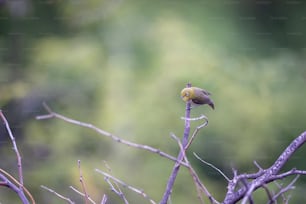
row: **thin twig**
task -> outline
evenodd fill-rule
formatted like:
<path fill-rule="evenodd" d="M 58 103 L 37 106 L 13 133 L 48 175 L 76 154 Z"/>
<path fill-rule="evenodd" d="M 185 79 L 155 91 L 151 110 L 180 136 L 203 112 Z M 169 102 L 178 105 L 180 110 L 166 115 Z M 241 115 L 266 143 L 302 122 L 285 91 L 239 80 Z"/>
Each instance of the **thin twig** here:
<path fill-rule="evenodd" d="M 194 181 L 194 183 L 196 187 L 198 197 L 202 204 L 204 203 L 204 201 L 201 194 L 202 191 L 200 183 L 199 185 L 197 181 L 195 178 L 196 177 L 190 169 L 191 167 L 190 163 L 185 153 L 185 150 L 184 150 L 182 145 L 178 137 L 177 137 L 173 134 L 170 136 L 175 139 L 179 146 L 181 151 L 183 152 L 183 156 L 184 160 L 188 165 L 188 168 L 191 175 Z"/>
<path fill-rule="evenodd" d="M 220 173 L 229 183 L 230 180 L 221 170 L 212 164 L 206 161 L 201 158 L 195 153 L 193 153 L 195 157 L 203 163 L 209 166 Z"/>
<path fill-rule="evenodd" d="M 125 204 L 129 204 L 129 203 L 125 195 L 119 187 L 118 189 L 118 185 L 114 180 L 114 182 L 116 186 L 116 188 L 110 180 L 109 177 L 105 177 L 105 181 L 108 183 L 111 188 L 111 192 L 112 191 L 116 194 L 123 200 Z"/>
<path fill-rule="evenodd" d="M 79 177 L 79 180 L 81 184 L 83 192 L 84 192 L 84 200 L 85 204 L 88 204 L 88 200 L 89 196 L 86 190 L 85 184 L 83 180 L 83 176 L 81 168 L 81 160 L 78 160 Z"/>
<path fill-rule="evenodd" d="M 19 187 L 22 191 L 23 189 L 23 176 L 22 163 L 20 153 L 19 153 L 15 138 L 13 135 L 8 122 L 4 115 L 3 114 L 1 109 L 0 111 L 0 116 L 6 127 L 8 133 L 12 142 L 13 146 L 13 150 L 15 151 L 17 159 L 18 170 L 19 178 Z"/>
<path fill-rule="evenodd" d="M 196 127 L 188 143 L 185 148 L 186 149 L 188 149 L 190 145 L 191 145 L 194 139 L 200 130 L 201 129 L 208 125 L 208 119 L 205 115 L 201 115 L 201 116 L 197 118 L 193 118 L 193 119 L 198 120 L 202 120 L 206 121 L 204 122 L 200 125 Z M 188 120 L 187 117 L 186 120 Z"/>
<path fill-rule="evenodd" d="M 118 183 L 114 181 L 113 180 L 114 184 L 113 185 L 112 181 L 109 179 L 110 178 L 105 176 L 104 178 L 107 183 L 108 183 L 111 188 L 112 191 L 116 194 L 123 200 L 125 204 L 128 204 L 129 203 L 126 197 L 120 187 Z M 110 172 L 108 173 L 112 173 L 112 169 L 111 168 L 105 160 L 104 163 L 104 164 L 107 169 Z M 114 185 L 115 183 L 115 187 Z"/>
<path fill-rule="evenodd" d="M 22 160 L 19 152 L 15 138 L 10 128 L 10 126 L 7 120 L 2 111 L 1 109 L 0 111 L 0 116 L 5 126 L 13 145 L 13 149 L 15 152 L 17 160 L 18 173 L 19 177 L 19 181 L 18 182 L 15 178 L 5 171 L 1 169 L 2 170 L 1 172 L 7 176 L 16 183 L 14 184 L 12 183 L 3 175 L 1 175 L 5 183 L 7 183 L 7 186 L 13 190 L 17 193 L 24 204 L 28 204 L 29 202 L 25 195 L 24 194 L 24 190 L 31 200 L 33 204 L 35 204 L 35 201 L 33 197 L 29 191 L 24 187 L 23 178 Z M 16 184 L 17 184 L 19 189 L 18 191 L 15 185 Z"/>
<path fill-rule="evenodd" d="M 150 203 L 155 204 L 157 203 L 149 197 L 144 191 L 136 188 L 130 185 L 129 185 L 117 178 L 99 169 L 95 169 L 95 171 L 101 174 L 105 177 L 109 178 L 118 183 L 124 187 L 125 187 L 135 192 L 150 201 Z"/>
<path fill-rule="evenodd" d="M 302 170 L 292 169 L 291 170 L 284 173 L 282 173 L 277 175 L 273 175 L 267 180 L 269 181 L 273 181 L 278 179 L 282 179 L 289 176 L 294 175 L 306 175 L 306 171 Z"/>
<path fill-rule="evenodd" d="M 52 193 L 58 197 L 66 201 L 71 204 L 75 204 L 75 202 L 71 200 L 71 199 L 64 196 L 49 188 L 43 185 L 41 185 L 41 189 L 42 188 Z"/>
<path fill-rule="evenodd" d="M 270 203 L 268 204 L 273 204 L 274 202 L 275 201 L 271 202 L 272 200 L 272 198 L 274 194 L 274 192 L 270 192 L 270 190 L 266 184 L 263 184 L 262 187 L 265 191 L 268 197 Z M 264 169 L 256 162 L 258 161 L 253 161 L 254 165 L 260 170 L 258 171 L 262 171 Z"/>
<path fill-rule="evenodd" d="M 254 165 L 260 170 L 264 170 L 263 169 L 257 162 L 258 161 L 253 161 Z"/>
<path fill-rule="evenodd" d="M 19 186 L 20 186 L 20 185 L 19 181 L 14 178 L 14 177 L 4 170 L 0 168 L 0 172 L 6 176 L 6 177 L 10 178 L 13 182 Z M 33 204 L 35 204 L 35 201 L 33 197 L 26 187 L 24 185 L 23 188 L 25 192 L 28 196 Z M 10 183 L 9 185 L 5 180 L 4 184 L 10 188 L 13 188 L 13 186 L 12 187 Z M 23 192 L 21 192 L 21 195 L 23 195 Z M 16 186 L 14 184 L 13 183 L 12 185 Z M 19 188 L 18 191 L 20 191 Z M 15 189 L 17 189 L 16 187 Z"/>
<path fill-rule="evenodd" d="M 196 186 L 197 191 L 198 193 L 198 197 L 203 204 L 204 202 L 200 193 L 201 192 L 203 192 L 207 197 L 210 201 L 210 202 L 215 204 L 219 204 L 220 203 L 216 200 L 214 198 L 210 193 L 203 183 L 202 183 L 194 169 L 192 167 L 186 155 L 182 145 L 179 139 L 173 134 L 174 135 L 171 135 L 177 142 L 180 148 L 180 149 L 184 154 L 184 159 L 185 161 L 188 165 L 188 169 L 194 181 L 194 183 Z"/>
<path fill-rule="evenodd" d="M 103 194 L 102 201 L 101 199 L 101 204 L 106 204 L 107 200 L 107 198 L 106 194 Z"/>
<path fill-rule="evenodd" d="M 18 187 L 20 186 L 17 186 L 8 179 L 4 174 L 0 173 L 0 180 L 2 180 L 1 185 L 2 186 L 3 186 L 7 187 L 12 190 L 16 193 L 18 194 L 18 196 L 22 202 L 24 204 L 29 204 L 29 202 L 23 191 Z"/>
<path fill-rule="evenodd" d="M 276 200 L 280 195 L 284 195 L 284 193 L 295 188 L 293 185 L 294 185 L 294 184 L 298 179 L 300 175 L 296 175 L 296 176 L 286 187 L 282 188 L 281 189 L 275 196 L 274 195 L 271 201 L 274 201 L 272 202 L 276 201 Z"/>
<path fill-rule="evenodd" d="M 246 179 L 244 178 L 240 180 L 242 181 L 241 182 L 246 189 L 248 189 L 249 188 L 249 184 L 248 184 Z M 251 194 L 248 199 L 249 200 L 249 204 L 254 204 L 253 197 Z"/>
<path fill-rule="evenodd" d="M 85 197 L 85 194 L 78 190 L 74 187 L 73 186 L 69 186 L 69 188 L 75 192 L 83 197 Z M 91 197 L 88 197 L 88 202 L 89 200 L 92 204 L 96 204 L 94 200 L 93 201 Z"/>
<path fill-rule="evenodd" d="M 113 183 L 117 186 L 116 187 L 114 186 L 113 185 L 108 177 L 105 177 L 106 182 L 110 185 L 112 190 L 120 197 L 124 200 L 125 203 L 129 203 L 128 202 L 119 185 L 117 182 L 115 182 Z M 112 174 L 112 170 L 111 168 L 105 160 L 104 163 L 104 164 L 107 169 L 108 170 L 110 174 Z"/>
<path fill-rule="evenodd" d="M 272 204 L 276 201 L 273 201 L 273 198 L 274 192 L 271 193 L 268 187 L 266 186 L 268 185 L 264 185 L 261 187 L 265 190 L 269 200 L 268 204 Z"/>

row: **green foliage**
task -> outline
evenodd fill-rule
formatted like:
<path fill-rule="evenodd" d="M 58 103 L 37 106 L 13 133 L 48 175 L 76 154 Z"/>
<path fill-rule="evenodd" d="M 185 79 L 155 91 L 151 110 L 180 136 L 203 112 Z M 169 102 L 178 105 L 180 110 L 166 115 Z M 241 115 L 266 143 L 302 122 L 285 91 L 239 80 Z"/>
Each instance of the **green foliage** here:
<path fill-rule="evenodd" d="M 56 111 L 82 121 L 91 123 L 124 139 L 153 146 L 173 155 L 177 155 L 178 149 L 176 142 L 170 138 L 170 131 L 181 138 L 184 122 L 180 118 L 184 113 L 185 105 L 178 95 L 188 81 L 211 92 L 216 108 L 215 112 L 204 106 L 191 110 L 194 117 L 204 114 L 209 118 L 209 125 L 199 133 L 191 149 L 205 159 L 219 167 L 230 176 L 232 165 L 240 171 L 255 171 L 253 160 L 265 167 L 271 164 L 290 141 L 305 129 L 306 110 L 305 73 L 305 53 L 297 48 L 297 44 L 305 42 L 305 38 L 288 36 L 289 45 L 283 49 L 282 36 L 267 38 L 258 34 L 266 31 L 257 27 L 256 22 L 241 18 L 243 5 L 193 1 L 100 1 L 67 1 L 59 3 L 39 4 L 33 2 L 32 9 L 24 17 L 10 21 L 1 20 L 0 50 L 0 84 L 0 104 L 4 108 L 14 100 L 19 100 L 24 112 L 13 113 L 24 120 L 18 124 L 22 129 L 21 135 L 15 135 L 23 156 L 26 184 L 38 203 L 58 203 L 59 199 L 38 187 L 45 185 L 81 203 L 80 197 L 68 189 L 71 184 L 81 189 L 78 179 L 77 159 L 82 159 L 88 190 L 98 203 L 104 193 L 111 194 L 113 203 L 122 203 L 110 191 L 102 176 L 95 173 L 94 168 L 104 168 L 102 161 L 107 161 L 111 167 L 115 176 L 134 186 L 143 189 L 156 200 L 160 200 L 173 164 L 164 158 L 116 143 L 90 130 L 73 126 L 62 121 L 36 121 L 33 116 L 41 113 L 41 105 L 44 100 Z M 183 170 L 176 183 L 172 198 L 174 203 L 197 203 L 196 191 L 188 172 Z M 222 200 L 225 190 L 225 182 L 221 176 L 196 160 L 191 159 L 205 184 L 218 199 Z M 1 136 L 0 151 L 1 167 L 16 172 L 13 152 L 9 150 L 10 142 Z M 7 40 L 12 36 L 4 34 L 14 31 L 16 23 L 23 23 L 27 18 L 27 25 L 19 28 L 18 32 L 23 33 L 15 44 Z M 143 199 L 125 189 L 131 203 L 144 203 Z M 303 160 L 302 156 L 296 158 L 290 163 L 291 167 L 297 166 Z M 7 191 L 0 189 L 1 202 L 5 203 Z M 297 28 L 300 22 L 288 22 L 287 28 Z M 295 14 L 292 6 L 286 14 L 290 20 Z M 7 9 L 0 14 L 12 18 Z M 23 60 L 16 60 L 20 49 Z M 30 103 L 23 103 L 24 98 L 31 98 Z M 35 20 L 28 18 L 36 15 L 40 18 Z M 6 108 L 5 113 L 9 114 L 13 109 Z M 199 122 L 194 122 L 191 127 L 196 127 Z M 262 201 L 263 194 L 258 195 Z M 14 126 L 14 121 L 8 121 Z"/>

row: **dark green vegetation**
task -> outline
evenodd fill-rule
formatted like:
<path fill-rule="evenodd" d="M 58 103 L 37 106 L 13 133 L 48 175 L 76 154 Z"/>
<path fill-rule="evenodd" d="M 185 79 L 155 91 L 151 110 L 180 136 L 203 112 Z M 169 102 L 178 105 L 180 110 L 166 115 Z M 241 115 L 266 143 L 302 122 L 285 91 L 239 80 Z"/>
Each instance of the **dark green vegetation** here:
<path fill-rule="evenodd" d="M 39 203 L 61 203 L 58 198 L 39 187 L 45 185 L 81 203 L 83 198 L 69 190 L 70 185 L 80 187 L 76 160 L 81 159 L 83 172 L 89 193 L 98 202 L 109 189 L 102 176 L 94 172 L 94 168 L 105 168 L 102 161 L 106 160 L 111 167 L 114 175 L 130 184 L 142 189 L 154 199 L 158 201 L 161 197 L 173 163 L 163 158 L 118 144 L 91 131 L 56 120 L 36 121 L 34 116 L 43 113 L 42 102 L 46 101 L 55 111 L 79 120 L 92 123 L 127 140 L 150 145 L 176 156 L 178 149 L 177 144 L 168 136 L 171 131 L 178 136 L 182 135 L 184 121 L 180 119 L 184 112 L 185 105 L 180 98 L 180 91 L 189 80 L 193 85 L 204 88 L 212 93 L 216 108 L 213 112 L 209 107 L 198 107 L 191 112 L 194 117 L 204 114 L 209 118 L 209 125 L 201 131 L 191 149 L 207 161 L 214 164 L 230 176 L 232 166 L 242 171 L 256 170 L 253 159 L 264 167 L 272 163 L 292 139 L 305 130 L 306 112 L 306 78 L 305 55 L 306 34 L 305 3 L 297 1 L 271 2 L 243 3 L 239 1 L 143 1 L 101 1 L 97 0 L 63 1 L 33 1 L 15 1 L 0 1 L 0 105 L 12 127 L 23 159 L 25 184 Z M 194 158 L 193 164 L 210 190 L 220 201 L 224 196 L 226 181 L 216 172 Z M 178 176 L 172 197 L 174 204 L 197 202 L 195 189 L 188 172 L 183 170 Z M 15 175 L 17 165 L 10 141 L 1 128 L 0 143 L 0 167 Z M 306 146 L 289 161 L 288 168 L 296 167 L 306 169 L 305 156 Z M 306 179 L 302 177 L 297 183 L 297 189 L 292 192 L 292 203 L 305 203 L 302 192 Z M 8 203 L 17 198 L 14 193 L 8 194 L 6 189 L 0 188 L 0 203 Z M 130 203 L 142 203 L 143 199 L 127 190 Z M 263 192 L 258 192 L 258 203 L 265 199 Z M 115 195 L 111 203 L 122 203 Z"/>

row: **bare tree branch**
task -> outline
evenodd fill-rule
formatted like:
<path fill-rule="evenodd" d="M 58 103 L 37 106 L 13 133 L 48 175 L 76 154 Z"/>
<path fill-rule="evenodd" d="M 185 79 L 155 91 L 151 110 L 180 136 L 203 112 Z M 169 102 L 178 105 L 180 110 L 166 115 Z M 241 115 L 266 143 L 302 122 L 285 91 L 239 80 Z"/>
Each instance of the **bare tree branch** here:
<path fill-rule="evenodd" d="M 258 188 L 263 188 L 266 192 L 269 202 L 274 204 L 279 196 L 283 196 L 283 201 L 287 203 L 290 197 L 285 195 L 286 192 L 294 188 L 293 184 L 298 178 L 297 176 L 290 184 L 285 187 L 281 187 L 277 194 L 270 190 L 267 184 L 277 180 L 283 179 L 292 175 L 306 175 L 306 171 L 294 168 L 288 171 L 281 173 L 280 172 L 282 168 L 290 158 L 306 141 L 306 131 L 295 139 L 294 139 L 269 168 L 264 169 L 254 160 L 254 164 L 259 170 L 255 173 L 246 173 L 238 174 L 237 170 L 233 169 L 233 178 L 231 179 L 228 177 L 220 170 L 212 164 L 204 161 L 195 155 L 197 158 L 217 171 L 228 181 L 227 192 L 223 201 L 222 204 L 233 204 L 241 201 L 241 204 L 254 203 L 253 194 Z M 191 104 L 187 100 L 184 121 L 185 119 L 185 127 L 183 136 L 181 142 L 175 135 L 171 135 L 177 142 L 180 148 L 180 152 L 176 158 L 155 148 L 145 145 L 135 143 L 122 139 L 103 130 L 102 130 L 91 124 L 78 121 L 53 112 L 47 105 L 44 105 L 49 114 L 36 117 L 39 119 L 44 119 L 57 118 L 73 124 L 91 129 L 117 142 L 133 147 L 155 153 L 170 160 L 175 161 L 172 171 L 168 180 L 164 194 L 159 204 L 167 204 L 170 200 L 172 189 L 181 165 L 187 167 L 195 183 L 199 199 L 203 204 L 203 200 L 200 192 L 203 192 L 207 196 L 211 203 L 219 203 L 208 191 L 199 178 L 189 162 L 185 152 L 189 148 L 200 129 L 204 127 L 209 123 L 205 116 L 201 116 L 198 118 L 190 118 Z M 104 175 L 105 179 L 109 184 L 114 192 L 122 198 L 126 204 L 128 203 L 120 188 L 113 186 L 118 184 L 122 185 L 146 197 L 148 197 L 144 192 L 126 184 L 118 179 L 106 173 L 96 169 L 99 172 Z M 203 119 L 205 122 L 196 128 L 190 138 L 190 121 Z M 101 203 L 107 202 L 104 196 Z M 149 198 L 148 199 L 152 203 L 156 203 Z M 187 84 L 188 88 L 192 84 Z"/>
<path fill-rule="evenodd" d="M 5 125 L 11 140 L 13 145 L 13 150 L 15 151 L 17 159 L 18 172 L 19 176 L 19 181 L 20 187 L 19 185 L 20 190 L 23 190 L 23 176 L 22 165 L 20 153 L 19 153 L 15 138 L 13 135 L 8 122 L 3 114 L 1 110 L 0 111 L 0 116 Z"/>
<path fill-rule="evenodd" d="M 182 145 L 179 139 L 174 135 L 171 136 L 177 141 L 177 142 L 179 146 L 181 151 L 183 152 L 183 156 L 185 161 L 188 165 L 188 167 L 187 167 L 194 181 L 194 183 L 196 186 L 197 191 L 198 193 L 198 197 L 201 202 L 204 203 L 203 198 L 202 200 L 201 192 L 205 194 L 210 201 L 211 203 L 215 204 L 219 204 L 219 203 L 211 194 L 206 187 L 201 181 L 196 172 L 191 165 L 186 155 Z"/>
<path fill-rule="evenodd" d="M 189 141 L 185 148 L 186 149 L 190 148 L 189 147 L 192 143 L 194 139 L 200 130 L 201 129 L 208 125 L 208 118 L 204 115 L 199 116 L 201 117 L 195 118 L 188 118 L 190 119 L 186 118 L 185 120 L 191 120 L 193 119 L 198 120 L 202 120 L 206 121 L 202 124 L 196 127 L 192 135 L 191 136 Z"/>
<path fill-rule="evenodd" d="M 31 200 L 32 203 L 35 204 L 35 201 L 33 197 L 29 191 L 24 187 L 23 178 L 23 173 L 21 157 L 19 152 L 15 138 L 11 130 L 8 122 L 6 118 L 2 112 L 2 110 L 0 110 L 0 117 L 4 124 L 11 140 L 13 145 L 13 149 L 15 152 L 17 160 L 18 173 L 19 177 L 19 181 L 18 181 L 12 176 L 8 173 L 2 169 L 0 167 L 0 178 L 4 181 L 0 183 L 2 184 L 0 185 L 5 186 L 11 189 L 16 192 L 21 200 L 22 200 L 23 204 L 29 204 L 29 202 L 27 198 L 24 193 L 24 190 Z M 12 182 L 7 178 L 9 178 L 14 182 Z M 19 186 L 17 188 L 16 184 L 17 185 Z"/>
<path fill-rule="evenodd" d="M 136 188 L 130 185 L 129 185 L 117 178 L 99 169 L 95 169 L 95 171 L 101 174 L 106 178 L 107 178 L 106 180 L 110 179 L 116 182 L 117 183 L 118 183 L 124 187 L 125 187 L 137 193 L 138 194 L 139 194 L 145 198 L 151 202 L 149 203 L 156 204 L 156 202 L 149 197 L 144 191 Z M 117 192 L 118 195 L 122 196 L 122 194 Z M 112 187 L 112 191 L 113 190 L 117 188 Z"/>
<path fill-rule="evenodd" d="M 4 174 L 0 173 L 0 178 L 2 181 L 1 183 L 0 181 L 0 186 L 4 186 L 9 188 L 15 192 L 16 192 L 19 197 L 21 200 L 23 204 L 29 204 L 29 202 L 23 191 L 18 187 L 20 186 L 17 186 L 8 179 Z M 35 203 L 34 201 L 33 203 Z"/>
<path fill-rule="evenodd" d="M 296 177 L 285 187 L 281 188 L 279 192 L 275 195 L 273 197 L 270 201 L 269 204 L 271 203 L 271 204 L 276 201 L 279 196 L 284 195 L 284 193 L 295 188 L 293 185 L 298 179 L 300 175 L 296 175 Z"/>
<path fill-rule="evenodd" d="M 71 200 L 71 199 L 64 196 L 49 188 L 43 185 L 41 185 L 41 189 L 42 188 L 52 193 L 58 197 L 66 201 L 71 204 L 75 204 L 75 202 Z"/>
<path fill-rule="evenodd" d="M 229 182 L 230 180 L 222 171 L 212 164 L 208 162 L 207 162 L 201 158 L 195 153 L 193 153 L 195 157 L 203 163 L 209 166 L 218 172 Z"/>
<path fill-rule="evenodd" d="M 184 132 L 183 136 L 182 141 L 183 150 L 181 151 L 180 152 L 177 158 L 177 161 L 179 162 L 176 162 L 173 168 L 169 178 L 167 184 L 164 194 L 161 201 L 160 200 L 160 204 L 167 204 L 168 201 L 172 191 L 173 186 L 177 176 L 182 162 L 184 158 L 183 155 L 184 155 L 185 147 L 187 146 L 189 138 L 190 130 L 190 120 L 187 119 L 190 118 L 191 104 L 190 100 L 189 102 L 188 100 L 186 104 L 185 115 L 185 125 Z M 189 83 L 188 82 L 187 87 L 191 87 L 191 84 Z"/>
<path fill-rule="evenodd" d="M 83 197 L 85 197 L 85 193 L 83 193 L 75 188 L 76 187 L 70 186 L 68 187 L 75 192 Z M 94 200 L 90 197 L 88 197 L 88 202 L 89 200 L 92 204 L 96 204 Z"/>
<path fill-rule="evenodd" d="M 113 140 L 119 143 L 125 144 L 125 145 L 136 148 L 145 150 L 154 153 L 171 160 L 177 162 L 179 161 L 174 157 L 160 150 L 147 145 L 144 145 L 131 142 L 123 139 L 119 137 L 101 129 L 89 123 L 80 122 L 80 121 L 69 118 L 62 115 L 54 112 L 44 103 L 43 105 L 49 114 L 45 115 L 37 116 L 36 119 L 39 120 L 49 119 L 53 118 L 57 118 L 69 123 L 79 126 L 84 127 L 91 129 L 104 136 L 109 137 Z M 185 162 L 180 162 L 181 165 L 186 166 Z"/>
<path fill-rule="evenodd" d="M 300 174 L 305 175 L 306 171 L 299 170 L 293 169 L 287 172 L 280 174 L 278 174 L 281 169 L 293 154 L 296 151 L 306 142 L 306 131 L 305 131 L 290 143 L 286 149 L 282 153 L 278 158 L 273 165 L 267 169 L 260 168 L 258 172 L 254 174 L 248 174 L 234 175 L 233 179 L 231 179 L 228 185 L 228 191 L 226 195 L 223 204 L 232 204 L 242 199 L 242 204 L 246 204 L 255 190 L 270 182 L 287 177 L 287 176 Z M 247 186 L 240 187 L 236 192 L 235 190 L 237 185 L 241 179 L 254 179 L 249 182 Z"/>
<path fill-rule="evenodd" d="M 88 204 L 89 197 L 90 197 L 87 192 L 84 181 L 83 180 L 83 176 L 81 168 L 81 160 L 78 160 L 79 177 L 79 180 L 81 184 L 83 192 L 84 192 L 83 195 L 84 193 L 84 198 L 85 204 Z"/>
<path fill-rule="evenodd" d="M 114 186 L 114 185 L 111 181 L 109 177 L 104 177 L 105 181 L 108 183 L 111 188 L 111 192 L 112 191 L 117 195 L 123 200 L 125 204 L 129 204 L 129 203 L 125 195 L 119 187 L 117 183 L 114 180 L 114 182 L 116 186 Z"/>
<path fill-rule="evenodd" d="M 101 204 L 106 204 L 107 200 L 107 196 L 104 194 L 101 201 Z"/>

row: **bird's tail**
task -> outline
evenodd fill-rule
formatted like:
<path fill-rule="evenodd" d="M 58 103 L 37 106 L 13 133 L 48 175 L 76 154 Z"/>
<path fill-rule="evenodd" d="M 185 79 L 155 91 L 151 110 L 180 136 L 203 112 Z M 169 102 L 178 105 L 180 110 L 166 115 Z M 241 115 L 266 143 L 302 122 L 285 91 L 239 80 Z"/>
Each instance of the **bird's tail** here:
<path fill-rule="evenodd" d="M 215 103 L 211 102 L 207 104 L 213 109 L 215 109 L 214 104 Z"/>

